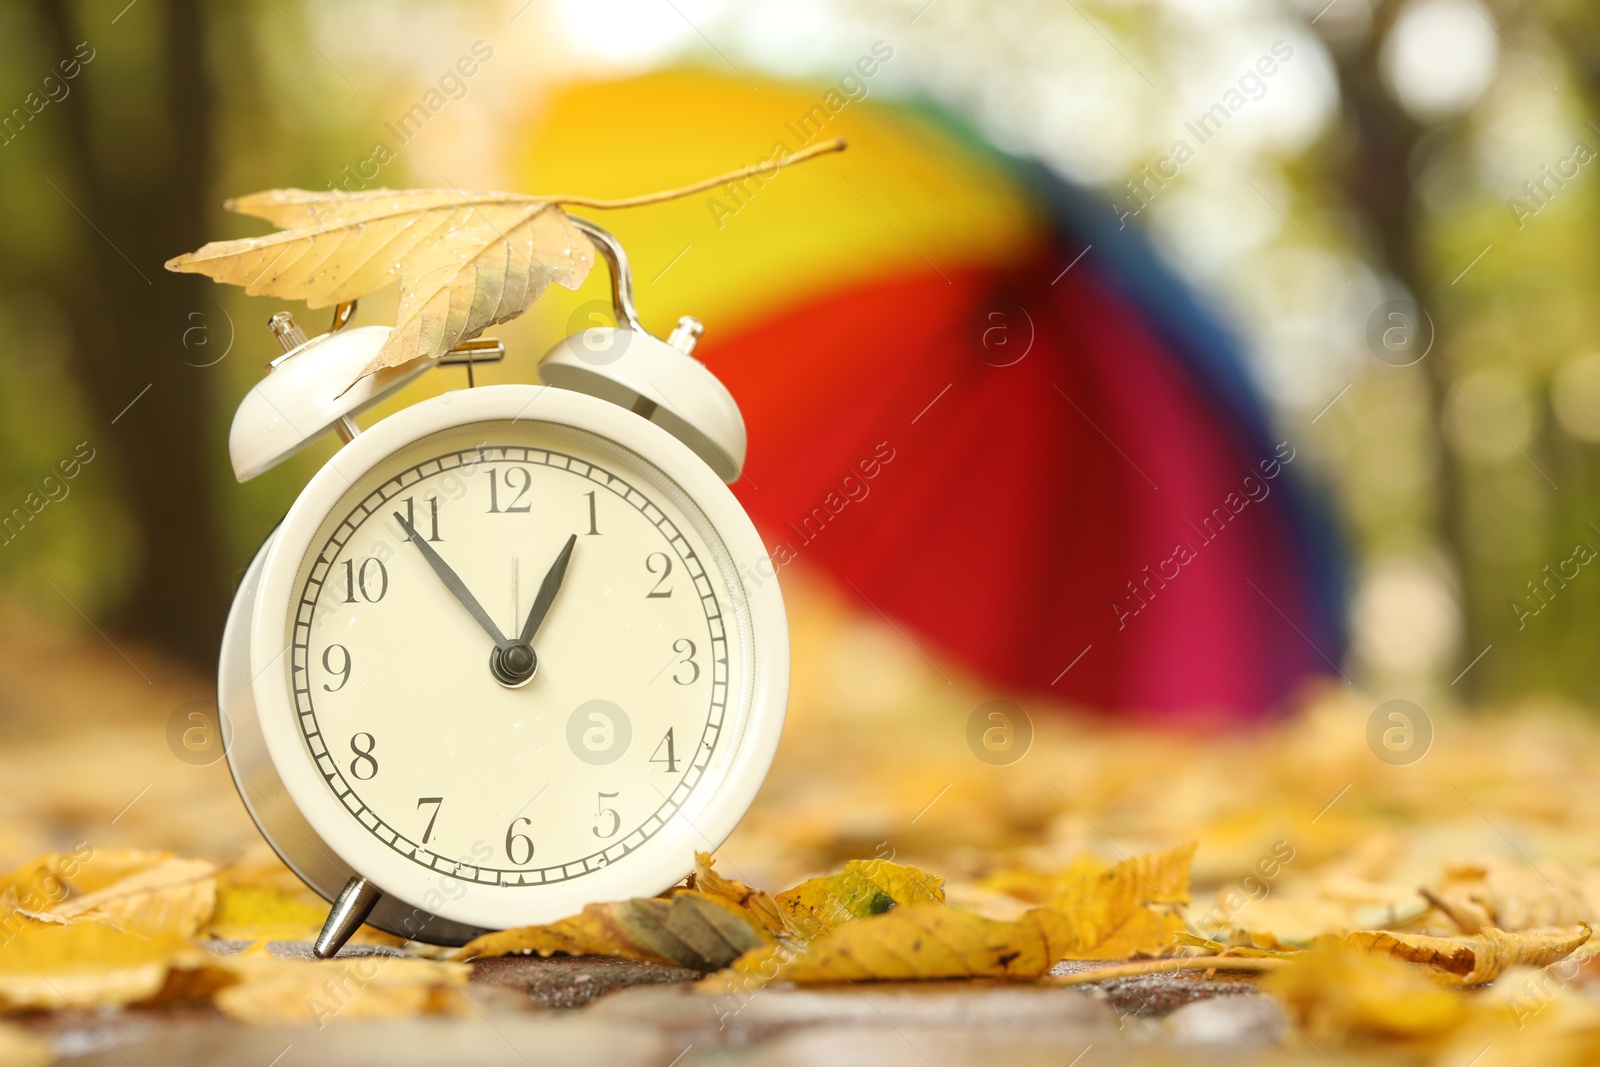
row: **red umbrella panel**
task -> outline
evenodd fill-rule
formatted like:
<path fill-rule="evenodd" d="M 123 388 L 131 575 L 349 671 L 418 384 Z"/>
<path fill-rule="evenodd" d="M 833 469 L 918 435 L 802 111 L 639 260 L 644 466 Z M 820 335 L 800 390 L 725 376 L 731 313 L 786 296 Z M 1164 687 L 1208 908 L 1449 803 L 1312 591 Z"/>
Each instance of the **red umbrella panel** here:
<path fill-rule="evenodd" d="M 751 461 L 736 491 L 766 535 L 776 568 L 801 559 L 820 567 L 912 635 L 933 660 L 948 656 L 1000 684 L 1102 709 L 1123 709 L 1173 720 L 1256 716 L 1280 704 L 1308 676 L 1335 672 L 1342 643 L 1332 542 L 1298 482 L 1304 462 L 1292 440 L 1274 437 L 1236 348 L 1130 230 L 1088 225 L 1060 205 L 1082 203 L 1062 187 L 1054 213 L 1058 230 L 1044 254 L 1005 270 L 913 271 L 840 288 L 705 345 L 706 360 L 739 399 L 749 427 Z"/>

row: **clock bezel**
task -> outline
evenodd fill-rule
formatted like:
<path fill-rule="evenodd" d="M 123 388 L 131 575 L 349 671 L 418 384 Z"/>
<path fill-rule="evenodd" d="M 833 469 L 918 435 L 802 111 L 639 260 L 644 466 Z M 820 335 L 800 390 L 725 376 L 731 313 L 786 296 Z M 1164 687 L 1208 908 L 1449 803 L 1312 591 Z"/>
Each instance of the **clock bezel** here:
<path fill-rule="evenodd" d="M 287 515 L 265 556 L 250 630 L 252 687 L 269 756 L 295 806 L 324 843 L 387 894 L 443 919 L 488 928 L 546 922 L 574 913 L 590 902 L 654 895 L 679 881 L 692 867 L 694 851 L 718 848 L 746 813 L 768 771 L 781 734 L 789 682 L 787 622 L 776 581 L 742 581 L 768 555 L 751 521 L 729 489 L 701 459 L 667 432 L 627 410 L 589 396 L 548 386 L 501 385 L 449 392 L 411 406 L 370 427 L 339 452 L 313 478 Z M 751 635 L 749 709 L 733 707 L 737 694 L 729 692 L 730 714 L 737 726 L 725 740 L 733 747 L 720 780 L 702 783 L 711 788 L 625 859 L 574 880 L 521 887 L 477 885 L 454 881 L 442 892 L 439 875 L 392 851 L 358 824 L 325 784 L 299 727 L 287 665 L 289 620 L 299 570 L 320 527 L 348 490 L 396 452 L 430 435 L 475 424 L 524 420 L 552 423 L 593 433 L 645 459 L 687 494 L 716 531 L 743 586 Z"/>

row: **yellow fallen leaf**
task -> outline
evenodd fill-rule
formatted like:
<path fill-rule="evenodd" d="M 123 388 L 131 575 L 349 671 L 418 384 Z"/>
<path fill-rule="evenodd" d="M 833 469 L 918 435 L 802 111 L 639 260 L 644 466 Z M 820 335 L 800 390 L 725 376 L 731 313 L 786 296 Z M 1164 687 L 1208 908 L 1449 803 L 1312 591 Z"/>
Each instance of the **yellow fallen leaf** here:
<path fill-rule="evenodd" d="M 217 888 L 215 907 L 203 931 L 209 936 L 225 940 L 252 941 L 314 941 L 327 917 L 329 906 L 322 898 L 302 885 L 293 888 L 257 887 L 224 884 Z M 350 944 L 397 946 L 404 943 L 403 939 L 363 924 L 350 939 Z"/>
<path fill-rule="evenodd" d="M 1104 960 L 1158 955 L 1172 949 L 1175 935 L 1187 929 L 1181 915 L 1157 912 L 1138 904 L 1124 913 L 1105 903 L 1085 902 L 1080 907 L 1047 906 L 1030 910 L 1018 921 L 1037 929 L 1052 962 L 1064 959 Z"/>
<path fill-rule="evenodd" d="M 134 869 L 103 888 L 71 897 L 43 909 L 26 912 L 30 917 L 49 922 L 100 921 L 130 932 L 148 934 L 171 934 L 181 937 L 192 937 L 211 916 L 216 897 L 215 865 L 205 860 L 166 857 L 143 869 Z"/>
<path fill-rule="evenodd" d="M 378 955 L 347 957 L 330 960 L 283 960 L 255 952 L 219 960 L 215 965 L 231 974 L 237 981 L 214 996 L 216 1006 L 233 1020 L 256 1025 L 305 1025 L 320 1028 L 330 1022 L 396 1018 L 412 1015 L 462 1011 L 468 1007 L 458 991 L 465 984 L 471 972 L 467 964 Z"/>
<path fill-rule="evenodd" d="M 1405 906 L 1333 899 L 1320 895 L 1313 889 L 1278 892 L 1229 914 L 1221 927 L 1207 921 L 1211 917 L 1202 909 L 1196 928 L 1202 932 L 1228 941 L 1243 931 L 1267 932 L 1281 942 L 1307 947 L 1320 935 L 1365 929 L 1401 927 L 1414 922 L 1426 914 L 1429 904 L 1413 893 Z"/>
<path fill-rule="evenodd" d="M 459 950 L 453 958 L 466 959 L 514 954 L 598 954 L 680 966 L 704 972 L 721 968 L 748 952 L 773 944 L 785 929 L 782 915 L 769 895 L 715 873 L 710 854 L 698 853 L 692 883 L 696 888 L 676 888 L 663 897 L 588 905 L 581 913 L 550 924 L 512 929 L 481 936 Z"/>
<path fill-rule="evenodd" d="M 857 920 L 883 914 L 892 908 L 925 902 L 944 903 L 943 878 L 914 867 L 874 859 L 847 862 L 838 874 L 811 879 L 777 896 L 776 900 L 796 934 L 804 939 L 811 939 Z"/>
<path fill-rule="evenodd" d="M 0 1067 L 45 1067 L 55 1061 L 56 1055 L 50 1042 L 17 1027 L 0 1023 Z"/>
<path fill-rule="evenodd" d="M 189 965 L 201 956 L 184 938 L 170 933 L 142 936 L 96 922 L 80 922 L 67 925 L 37 922 L 13 911 L 0 918 L 5 940 L 0 945 L 0 1009 L 54 1009 L 72 1006 L 83 1008 L 124 1005 L 149 998 L 160 991 L 173 964 Z"/>
<path fill-rule="evenodd" d="M 1035 904 L 1046 903 L 1080 881 L 1100 875 L 1107 869 L 1107 864 L 1095 857 L 1086 854 L 1076 857 L 1064 871 L 1043 872 L 1021 867 L 1006 867 L 985 875 L 978 883 L 982 889 L 998 892 Z"/>
<path fill-rule="evenodd" d="M 774 937 L 788 933 L 790 928 L 776 901 L 768 894 L 737 881 L 724 878 L 713 869 L 714 858 L 707 852 L 696 852 L 696 866 L 689 885 L 711 897 L 727 902 L 747 915 Z"/>
<path fill-rule="evenodd" d="M 1483 927 L 1495 927 L 1509 932 L 1595 921 L 1597 911 L 1580 884 L 1562 869 L 1539 869 L 1525 863 L 1512 865 L 1492 860 L 1451 865 L 1435 884 L 1421 888 L 1421 896 L 1452 920 L 1465 935 L 1477 934 Z"/>
<path fill-rule="evenodd" d="M 1174 935 L 1186 929 L 1181 916 L 1164 908 L 1188 903 L 1189 873 L 1196 845 L 1190 843 L 1168 851 L 1130 858 L 1096 874 L 1086 873 L 1068 884 L 1050 903 L 1026 912 L 1019 921 L 1037 928 L 1051 962 L 1063 959 L 1120 959 L 1138 955 L 1154 955 L 1172 948 Z"/>
<path fill-rule="evenodd" d="M 1374 955 L 1335 942 L 1296 955 L 1266 975 L 1260 987 L 1282 1005 L 1287 1016 L 1312 1044 L 1342 1043 L 1360 1035 L 1393 1038 L 1431 1037 L 1453 1029 L 1465 1020 L 1469 1009 L 1459 994 L 1444 988 L 1419 971 L 1384 955 Z"/>
<path fill-rule="evenodd" d="M 314 940 L 327 916 L 328 907 L 316 894 L 288 891 L 272 887 L 256 888 L 237 886 L 219 886 L 214 911 L 205 932 L 216 938 L 241 941 L 272 940 L 289 941 Z"/>
<path fill-rule="evenodd" d="M 771 935 L 744 912 L 726 900 L 694 890 L 679 889 L 669 898 L 650 898 L 588 905 L 580 914 L 545 925 L 511 929 L 482 936 L 460 949 L 453 958 L 467 959 L 514 954 L 597 954 L 679 966 L 705 971 L 721 968 L 748 951 L 771 942 Z"/>
<path fill-rule="evenodd" d="M 72 892 L 70 880 L 84 860 L 93 855 L 93 850 L 85 846 L 83 852 L 45 854 L 0 875 L 0 907 L 34 910 L 47 908 L 67 898 Z"/>
<path fill-rule="evenodd" d="M 1508 932 L 1485 926 L 1473 939 L 1458 939 L 1383 931 L 1358 931 L 1341 938 L 1343 945 L 1371 954 L 1389 955 L 1405 961 L 1427 965 L 1440 980 L 1450 984 L 1469 986 L 1489 983 L 1512 966 L 1543 967 L 1563 959 L 1590 939 L 1592 930 L 1586 923 L 1569 929 Z"/>
<path fill-rule="evenodd" d="M 311 941 L 317 938 L 331 905 L 302 882 L 265 843 L 258 843 L 217 873 L 216 907 L 202 933 L 213 938 L 244 941 Z M 398 947 L 405 940 L 365 924 L 350 938 L 350 944 Z"/>
<path fill-rule="evenodd" d="M 915 903 L 897 907 L 885 914 L 840 926 L 813 942 L 808 949 L 781 963 L 773 978 L 804 983 L 850 981 L 988 977 L 1036 978 L 1050 966 L 1042 936 L 1027 924 L 996 921 L 936 903 Z M 760 973 L 769 957 L 752 957 L 737 964 L 743 973 Z"/>
<path fill-rule="evenodd" d="M 1187 932 L 1182 932 L 1175 935 L 1173 942 L 1175 946 L 1200 949 L 1204 952 L 1215 955 L 1227 955 L 1244 958 L 1274 958 L 1283 959 L 1295 955 L 1297 950 L 1275 945 L 1262 945 L 1253 943 L 1239 944 L 1231 944 L 1203 937 Z"/>
<path fill-rule="evenodd" d="M 1016 921 L 995 920 L 944 905 L 938 879 L 914 868 L 869 862 L 848 864 L 842 874 L 813 880 L 777 898 L 780 905 L 790 909 L 798 938 L 753 952 L 735 962 L 734 971 L 744 983 L 778 980 L 809 982 L 994 977 L 1038 977 L 1061 958 L 1118 959 L 1167 951 L 1184 926 L 1180 915 L 1161 909 L 1188 900 L 1188 871 L 1194 848 L 1192 844 L 1165 852 L 1137 857 L 1100 870 L 1085 864 L 1049 904 L 1027 911 Z M 903 902 L 890 899 L 889 891 L 921 893 L 925 899 Z"/>
<path fill-rule="evenodd" d="M 97 850 L 85 841 L 70 851 L 44 854 L 0 876 L 0 905 L 40 912 L 48 911 L 75 896 L 99 891 L 141 871 L 148 870 L 174 857 L 167 851 L 128 850 Z"/>

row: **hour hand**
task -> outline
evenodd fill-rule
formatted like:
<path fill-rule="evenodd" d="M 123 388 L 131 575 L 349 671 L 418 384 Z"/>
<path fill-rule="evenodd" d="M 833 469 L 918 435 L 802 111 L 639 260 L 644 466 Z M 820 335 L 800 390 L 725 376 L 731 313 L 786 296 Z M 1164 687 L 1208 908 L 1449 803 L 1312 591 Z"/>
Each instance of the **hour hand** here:
<path fill-rule="evenodd" d="M 551 606 L 561 586 L 576 540 L 575 533 L 568 540 L 545 575 L 520 635 L 520 643 L 530 644 Z"/>
<path fill-rule="evenodd" d="M 502 650 L 508 648 L 511 643 L 458 576 L 443 559 L 417 532 L 401 513 L 396 511 L 394 517 L 433 570 L 452 594 Z"/>

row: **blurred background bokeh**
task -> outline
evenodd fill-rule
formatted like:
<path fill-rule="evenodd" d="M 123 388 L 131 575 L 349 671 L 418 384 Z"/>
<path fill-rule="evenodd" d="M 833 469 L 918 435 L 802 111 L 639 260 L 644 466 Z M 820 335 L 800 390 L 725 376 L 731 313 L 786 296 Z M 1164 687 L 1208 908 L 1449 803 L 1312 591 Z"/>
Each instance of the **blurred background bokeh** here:
<path fill-rule="evenodd" d="M 235 577 L 322 459 L 315 449 L 242 488 L 230 477 L 225 440 L 233 409 L 276 351 L 263 323 L 279 304 L 161 269 L 163 260 L 211 240 L 263 232 L 220 208 L 225 197 L 283 185 L 496 188 L 615 197 L 679 184 L 767 158 L 777 116 L 801 114 L 882 43 L 891 50 L 830 130 L 853 138 L 848 155 L 795 169 L 730 214 L 700 198 L 608 216 L 636 260 L 645 325 L 663 330 L 688 311 L 708 323 L 707 344 L 829 291 L 926 266 L 1011 262 L 1036 230 L 1032 206 L 996 175 L 995 153 L 1038 161 L 1081 192 L 1104 227 L 1134 231 L 1239 340 L 1281 438 L 1296 442 L 1298 478 L 1331 500 L 1330 527 L 1344 544 L 1350 680 L 1376 695 L 1496 706 L 1532 694 L 1590 704 L 1600 699 L 1600 584 L 1586 565 L 1600 544 L 1600 365 L 1594 301 L 1600 231 L 1592 164 L 1600 141 L 1600 12 L 1563 0 L 1004 2 L 929 0 L 787 3 L 756 0 L 239 0 L 16 0 L 0 12 L 0 515 L 43 500 L 0 546 L 0 592 L 14 628 L 105 633 L 131 660 L 160 655 L 209 671 Z M 483 380 L 527 381 L 545 348 L 604 308 L 602 279 L 575 293 L 552 291 L 527 317 L 495 330 L 513 354 Z M 1243 101 L 1222 129 L 1197 140 L 1192 125 L 1231 93 Z M 394 292 L 362 303 L 361 322 L 392 322 Z M 463 384 L 440 373 L 396 403 Z"/>

